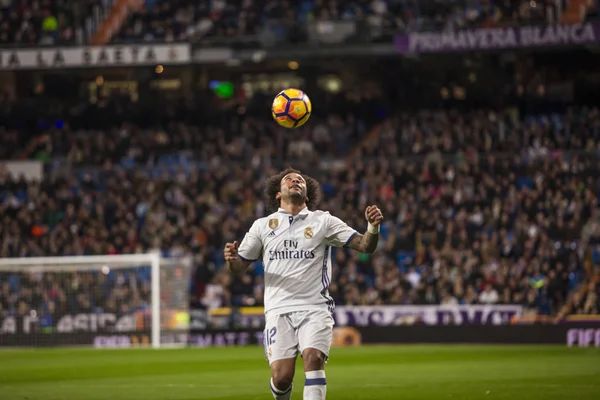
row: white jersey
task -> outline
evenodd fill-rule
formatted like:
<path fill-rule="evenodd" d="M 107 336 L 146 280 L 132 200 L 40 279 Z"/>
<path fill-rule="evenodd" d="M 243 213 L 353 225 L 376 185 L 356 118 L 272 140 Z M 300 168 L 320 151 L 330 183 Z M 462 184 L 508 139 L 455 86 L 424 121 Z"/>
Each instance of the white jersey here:
<path fill-rule="evenodd" d="M 333 312 L 334 302 L 328 291 L 331 278 L 331 247 L 342 247 L 348 244 L 357 233 L 344 222 L 324 211 L 310 211 L 306 208 L 295 217 L 281 208 L 267 217 L 256 220 L 240 244 L 238 254 L 243 260 L 252 261 L 262 259 L 265 272 L 265 293 L 264 297 L 265 314 L 274 315 L 297 311 L 322 310 Z"/>

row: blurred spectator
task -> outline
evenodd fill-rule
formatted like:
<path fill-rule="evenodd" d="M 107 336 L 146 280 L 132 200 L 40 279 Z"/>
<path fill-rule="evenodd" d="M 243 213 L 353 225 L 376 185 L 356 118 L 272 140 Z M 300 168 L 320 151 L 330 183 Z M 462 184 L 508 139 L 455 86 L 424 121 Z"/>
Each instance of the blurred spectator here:
<path fill-rule="evenodd" d="M 489 284 L 486 284 L 484 290 L 480 293 L 479 298 L 479 303 L 484 304 L 494 304 L 499 302 L 500 298 L 497 291 L 493 288 L 491 284 L 487 283 Z"/>

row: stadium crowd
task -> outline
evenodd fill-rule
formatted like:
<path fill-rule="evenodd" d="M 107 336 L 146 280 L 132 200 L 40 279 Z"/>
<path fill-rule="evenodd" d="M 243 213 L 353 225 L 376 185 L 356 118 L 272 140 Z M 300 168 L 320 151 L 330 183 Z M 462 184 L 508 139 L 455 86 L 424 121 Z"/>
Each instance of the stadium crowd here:
<path fill-rule="evenodd" d="M 354 1 L 304 0 L 293 2 L 286 2 L 259 0 L 224 0 L 204 3 L 187 0 L 148 0 L 145 7 L 130 18 L 115 40 L 120 41 L 186 40 L 192 37 L 236 37 L 248 35 L 259 35 L 266 26 L 272 34 L 286 35 L 302 26 L 306 21 L 336 21 L 353 20 L 365 22 L 382 33 L 393 34 L 400 31 L 428 30 L 503 25 L 527 22 L 534 23 L 547 20 L 549 13 L 557 20 L 559 12 L 554 1 L 533 2 L 522 0 L 496 1 L 484 0 L 458 0 L 449 2 L 434 0 L 394 0 Z"/>
<path fill-rule="evenodd" d="M 108 6 L 110 2 L 97 0 L 0 0 L 0 47 L 7 45 L 16 44 L 28 46 L 77 45 L 83 45 L 92 32 L 93 21 L 98 20 L 99 11 Z"/>
<path fill-rule="evenodd" d="M 253 219 L 263 215 L 262 184 L 268 176 L 297 159 L 299 167 L 319 180 L 325 197 L 321 205 L 360 231 L 365 230 L 364 209 L 368 204 L 379 204 L 386 218 L 378 251 L 373 256 L 335 250 L 331 293 L 337 304 L 476 304 L 515 303 L 542 314 L 553 315 L 565 304 L 569 292 L 585 280 L 587 263 L 599 264 L 600 222 L 597 205 L 600 194 L 600 112 L 596 109 L 578 108 L 562 114 L 519 118 L 512 112 L 423 112 L 416 114 L 394 113 L 376 129 L 352 114 L 311 121 L 301 142 L 269 130 L 273 122 L 247 117 L 219 119 L 230 125 L 199 128 L 185 122 L 155 129 L 126 125 L 100 130 L 71 128 L 67 123 L 22 140 L 10 130 L 4 130 L 2 146 L 21 151 L 3 154 L 48 160 L 47 178 L 39 182 L 12 177 L 6 168 L 0 168 L 0 257 L 138 253 L 157 250 L 167 255 L 193 255 L 195 267 L 191 293 L 194 304 L 208 307 L 258 305 L 262 303 L 262 269 L 258 263 L 243 277 L 234 277 L 223 271 L 222 243 L 241 239 Z M 148 275 L 128 271 L 105 277 L 99 273 L 49 273 L 42 276 L 1 271 L 0 313 L 15 313 L 31 307 L 49 310 L 137 310 L 148 306 Z M 576 313 L 595 314 L 599 308 L 598 286 L 590 283 L 587 291 L 571 299 Z M 350 147 L 338 147 L 339 135 L 348 135 L 355 142 L 368 138 L 354 157 Z M 346 163 L 338 164 L 329 161 L 345 156 Z"/>
<path fill-rule="evenodd" d="M 558 21 L 560 10 L 556 1 L 501 0 L 457 0 L 453 1 L 419 0 L 334 1 L 326 0 L 305 0 L 294 2 L 286 2 L 259 0 L 219 0 L 208 2 L 185 0 L 146 0 L 143 8 L 131 14 L 112 40 L 117 43 L 161 40 L 166 41 L 184 41 L 194 37 L 230 37 L 260 34 L 265 26 L 269 27 L 271 34 L 286 35 L 292 26 L 300 26 L 307 21 L 353 20 L 364 21 L 378 30 L 392 34 L 399 31 L 443 29 L 455 29 L 468 27 L 505 25 L 519 23 L 535 23 L 546 20 L 550 14 L 553 21 Z M 94 0 L 20 0 L 0 0 L 0 46 L 10 44 L 35 45 L 51 45 L 84 44 L 92 35 L 115 2 Z"/>

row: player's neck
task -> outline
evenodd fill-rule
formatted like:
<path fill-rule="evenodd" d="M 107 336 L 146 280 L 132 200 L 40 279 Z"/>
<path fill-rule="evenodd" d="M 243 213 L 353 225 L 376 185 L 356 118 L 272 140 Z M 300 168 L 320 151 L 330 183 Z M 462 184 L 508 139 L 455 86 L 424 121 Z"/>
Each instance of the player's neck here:
<path fill-rule="evenodd" d="M 298 215 L 302 210 L 306 208 L 306 203 L 298 204 L 290 203 L 283 201 L 281 201 L 280 207 L 287 212 L 294 216 Z"/>

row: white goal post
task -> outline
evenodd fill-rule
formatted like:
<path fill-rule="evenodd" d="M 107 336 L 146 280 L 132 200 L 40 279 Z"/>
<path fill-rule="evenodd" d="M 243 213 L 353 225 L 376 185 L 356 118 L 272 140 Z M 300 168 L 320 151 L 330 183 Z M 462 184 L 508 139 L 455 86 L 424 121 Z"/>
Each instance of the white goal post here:
<path fill-rule="evenodd" d="M 189 324 L 189 286 L 192 264 L 191 257 L 163 258 L 156 252 L 142 254 L 15 258 L 0 259 L 0 293 L 8 292 L 0 298 L 0 346 L 34 346 L 95 345 L 95 341 L 116 340 L 116 347 L 123 347 L 130 343 L 158 348 L 165 344 L 160 340 L 165 330 L 178 331 L 188 330 Z"/>

